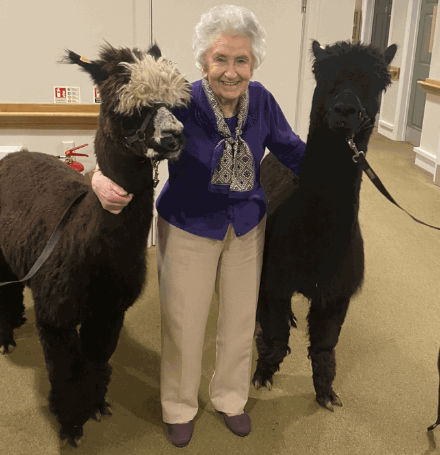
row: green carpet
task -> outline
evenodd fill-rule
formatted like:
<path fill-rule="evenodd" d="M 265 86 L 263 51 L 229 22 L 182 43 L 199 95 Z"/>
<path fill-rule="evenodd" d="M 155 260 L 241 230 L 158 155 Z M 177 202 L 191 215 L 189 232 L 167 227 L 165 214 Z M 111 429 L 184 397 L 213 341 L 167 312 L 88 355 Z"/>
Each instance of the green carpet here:
<path fill-rule="evenodd" d="M 440 451 L 440 428 L 428 435 L 426 428 L 436 420 L 438 380 L 436 365 L 440 338 L 440 232 L 419 225 L 381 196 L 365 176 L 361 192 L 360 219 L 365 243 L 366 271 L 364 288 L 352 301 L 337 349 L 338 368 L 335 388 L 345 405 L 332 413 L 319 407 L 314 398 L 310 363 L 307 357 L 306 315 L 309 307 L 304 297 L 294 297 L 292 304 L 299 323 L 291 336 L 292 354 L 286 358 L 275 378 L 273 391 L 252 389 L 247 407 L 253 423 L 253 431 L 247 438 L 239 438 L 231 433 L 214 410 L 208 395 L 208 386 L 214 367 L 217 308 L 214 298 L 207 329 L 200 392 L 200 409 L 196 419 L 193 439 L 186 448 L 177 449 L 167 441 L 159 402 L 160 322 L 154 247 L 148 250 L 149 272 L 147 285 L 141 298 L 128 312 L 117 350 L 112 358 L 113 374 L 108 395 L 114 416 L 87 422 L 81 446 L 75 453 L 87 455 L 164 454 L 181 453 L 196 454 L 403 455 L 426 455 Z M 31 297 L 27 290 L 26 298 L 28 322 L 16 332 L 17 348 L 12 355 L 0 357 L 0 455 L 49 455 L 75 452 L 70 446 L 60 447 L 55 420 L 48 410 L 47 398 L 49 387 L 41 348 L 36 334 Z M 432 176 L 414 165 L 414 153 L 410 144 L 393 142 L 375 133 L 370 142 L 369 162 L 396 200 L 416 217 L 440 226 L 440 188 L 432 184 Z"/>

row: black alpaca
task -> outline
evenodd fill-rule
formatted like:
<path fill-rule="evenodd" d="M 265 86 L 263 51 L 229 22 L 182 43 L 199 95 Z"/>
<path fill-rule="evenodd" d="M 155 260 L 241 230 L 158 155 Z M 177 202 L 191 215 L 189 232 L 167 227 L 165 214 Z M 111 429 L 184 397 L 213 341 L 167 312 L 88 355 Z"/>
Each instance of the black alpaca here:
<path fill-rule="evenodd" d="M 353 137 L 359 150 L 366 151 L 378 109 L 378 96 L 391 83 L 388 67 L 398 48 L 393 44 L 382 53 L 370 46 L 340 42 L 324 49 L 314 40 L 312 47 L 314 57 L 313 72 L 317 81 L 312 103 L 306 151 L 302 164 L 298 190 L 293 175 L 269 154 L 262 162 L 261 175 L 268 202 L 268 214 L 262 275 L 258 306 L 258 319 L 261 329 L 257 336 L 258 362 L 253 381 L 256 389 L 263 385 L 271 389 L 274 374 L 290 350 L 288 343 L 291 325 L 296 326 L 296 320 L 291 308 L 291 296 L 299 292 L 310 300 L 308 323 L 310 343 L 309 350 L 317 402 L 332 411 L 334 404 L 343 405 L 331 387 L 335 376 L 335 348 L 351 297 L 361 287 L 364 273 L 364 259 L 363 242 L 358 220 L 359 196 L 362 172 L 352 159 L 354 155 L 346 140 Z"/>
<path fill-rule="evenodd" d="M 101 414 L 111 414 L 105 398 L 112 370 L 108 362 L 116 347 L 126 311 L 140 295 L 146 276 L 146 245 L 153 214 L 153 167 L 151 159 L 177 160 L 184 146 L 183 126 L 168 109 L 188 104 L 190 97 L 190 86 L 171 63 L 161 57 L 157 45 L 145 52 L 106 45 L 101 51 L 99 59 L 92 62 L 72 52 L 67 53 L 66 62 L 79 64 L 92 78 L 100 90 L 102 101 L 95 143 L 96 158 L 102 172 L 135 196 L 118 217 L 103 209 L 92 189 L 80 174 L 52 156 L 26 151 L 9 155 L 0 161 L 0 282 L 13 281 L 24 277 L 36 260 L 65 209 L 84 190 L 86 194 L 73 210 L 66 227 L 55 249 L 36 275 L 25 284 L 31 288 L 35 305 L 36 324 L 43 349 L 51 388 L 49 400 L 50 409 L 60 425 L 60 437 L 75 447 L 83 433 L 83 424 L 91 418 L 99 419 Z M 12 331 L 25 323 L 21 283 L 0 287 L 0 353 L 11 353 L 16 346 Z M 152 119 L 145 128 L 145 120 L 150 114 Z"/>

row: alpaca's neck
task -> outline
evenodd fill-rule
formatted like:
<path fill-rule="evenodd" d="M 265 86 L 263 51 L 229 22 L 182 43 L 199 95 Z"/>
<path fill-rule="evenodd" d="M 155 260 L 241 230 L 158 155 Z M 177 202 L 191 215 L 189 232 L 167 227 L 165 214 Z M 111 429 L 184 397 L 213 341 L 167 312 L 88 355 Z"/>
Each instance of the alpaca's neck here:
<path fill-rule="evenodd" d="M 110 137 L 102 135 L 98 129 L 95 141 L 95 152 L 99 166 L 103 174 L 129 193 L 139 197 L 142 193 L 153 191 L 153 185 L 152 164 L 150 159 L 146 157 L 144 158 L 134 154 L 125 148 L 122 142 Z"/>
<path fill-rule="evenodd" d="M 362 172 L 352 159 L 354 153 L 349 146 L 344 136 L 330 131 L 328 127 L 312 125 L 308 136 L 306 150 L 301 167 L 300 188 L 303 194 L 303 198 L 306 204 L 318 205 L 324 210 L 347 210 L 347 207 L 357 207 Z M 359 146 L 366 151 L 368 138 L 362 137 L 359 141 Z"/>

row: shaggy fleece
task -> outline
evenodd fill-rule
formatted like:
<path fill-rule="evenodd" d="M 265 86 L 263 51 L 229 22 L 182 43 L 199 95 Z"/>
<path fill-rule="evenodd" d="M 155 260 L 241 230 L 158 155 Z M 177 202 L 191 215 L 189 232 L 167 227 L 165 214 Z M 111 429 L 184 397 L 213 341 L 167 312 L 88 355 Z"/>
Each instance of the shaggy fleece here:
<path fill-rule="evenodd" d="M 164 103 L 170 106 L 177 107 L 183 107 L 191 100 L 191 95 L 188 89 L 188 83 L 182 74 L 180 74 L 175 65 L 170 61 L 162 57 L 156 59 L 150 55 L 146 55 L 141 59 L 134 57 L 134 63 L 120 63 L 128 70 L 131 75 L 129 83 L 121 87 L 119 94 L 120 99 L 117 112 L 131 115 L 135 109 L 139 109 L 142 106 L 152 106 L 159 103 Z"/>

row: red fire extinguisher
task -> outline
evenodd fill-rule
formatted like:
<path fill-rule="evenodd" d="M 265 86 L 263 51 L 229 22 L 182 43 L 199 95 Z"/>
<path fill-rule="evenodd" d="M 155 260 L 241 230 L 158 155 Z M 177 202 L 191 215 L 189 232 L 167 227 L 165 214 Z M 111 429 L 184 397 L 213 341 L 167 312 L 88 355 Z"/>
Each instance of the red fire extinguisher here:
<path fill-rule="evenodd" d="M 88 146 L 88 144 L 84 144 L 67 150 L 66 151 L 64 156 L 58 156 L 59 159 L 64 158 L 66 164 L 80 172 L 81 172 L 85 169 L 84 168 L 83 164 L 77 161 L 76 161 L 74 157 L 79 156 L 84 156 L 88 157 L 88 155 L 86 154 L 78 153 L 74 153 L 75 150 Z"/>

